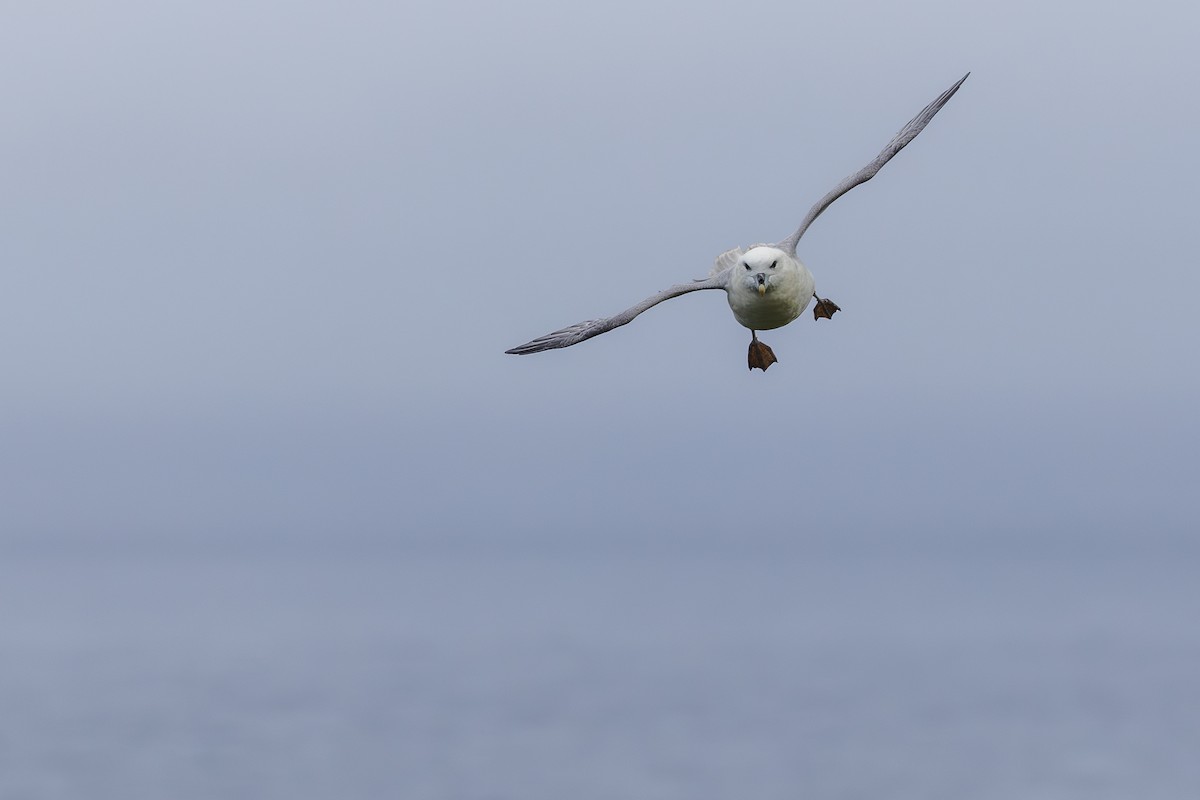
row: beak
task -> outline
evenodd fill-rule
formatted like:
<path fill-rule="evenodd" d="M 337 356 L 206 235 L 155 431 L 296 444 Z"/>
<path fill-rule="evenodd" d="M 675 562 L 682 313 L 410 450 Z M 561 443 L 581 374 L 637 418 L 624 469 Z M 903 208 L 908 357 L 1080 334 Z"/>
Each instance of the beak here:
<path fill-rule="evenodd" d="M 760 296 L 765 294 L 767 287 L 766 283 L 766 279 L 764 273 L 757 273 L 756 277 L 758 284 L 758 291 Z"/>

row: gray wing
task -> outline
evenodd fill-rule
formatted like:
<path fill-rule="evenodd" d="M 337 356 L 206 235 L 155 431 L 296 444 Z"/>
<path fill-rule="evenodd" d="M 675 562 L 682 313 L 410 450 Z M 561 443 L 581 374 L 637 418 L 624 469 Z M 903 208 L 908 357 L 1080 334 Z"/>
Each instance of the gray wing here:
<path fill-rule="evenodd" d="M 795 255 L 797 243 L 811 224 L 837 199 L 855 187 L 873 178 L 886 163 L 917 136 L 956 92 L 969 75 L 968 73 L 928 105 L 915 117 L 904 126 L 870 164 L 846 178 L 812 207 L 796 231 L 786 239 L 777 246 L 791 254 Z"/>
<path fill-rule="evenodd" d="M 725 289 L 728 285 L 729 271 L 725 270 L 706 279 L 675 285 L 652 296 L 618 314 L 608 318 L 586 321 L 558 330 L 506 351 L 507 354 L 529 354 L 557 348 L 568 347 L 626 324 L 648 309 L 666 300 L 694 291 L 709 289 Z"/>

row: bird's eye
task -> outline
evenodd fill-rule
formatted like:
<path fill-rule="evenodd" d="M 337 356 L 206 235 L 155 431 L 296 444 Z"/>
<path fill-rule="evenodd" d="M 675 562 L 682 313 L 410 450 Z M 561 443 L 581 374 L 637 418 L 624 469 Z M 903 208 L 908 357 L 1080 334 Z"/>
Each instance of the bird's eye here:
<path fill-rule="evenodd" d="M 775 262 L 774 260 L 770 266 L 771 270 L 772 269 L 776 268 L 777 263 L 777 259 Z"/>

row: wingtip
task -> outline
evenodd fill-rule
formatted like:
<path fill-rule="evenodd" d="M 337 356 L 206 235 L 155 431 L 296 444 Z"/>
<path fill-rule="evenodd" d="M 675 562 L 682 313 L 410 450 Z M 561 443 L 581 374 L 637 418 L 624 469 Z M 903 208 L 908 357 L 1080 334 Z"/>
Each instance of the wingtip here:
<path fill-rule="evenodd" d="M 518 346 L 506 350 L 504 354 L 519 355 L 526 355 L 540 352 L 557 347 L 564 346 L 549 340 L 551 335 L 546 337 L 542 337 L 530 341 Z"/>
<path fill-rule="evenodd" d="M 931 104 L 929 108 L 934 110 L 934 114 L 939 110 L 955 95 L 971 73 L 968 71 Z"/>

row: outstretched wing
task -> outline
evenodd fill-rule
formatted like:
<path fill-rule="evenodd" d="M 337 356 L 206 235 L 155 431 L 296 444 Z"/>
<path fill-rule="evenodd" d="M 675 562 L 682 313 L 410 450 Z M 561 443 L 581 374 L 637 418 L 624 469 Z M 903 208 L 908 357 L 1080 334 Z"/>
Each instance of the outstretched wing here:
<path fill-rule="evenodd" d="M 568 347 L 626 324 L 648 309 L 666 300 L 694 291 L 709 289 L 727 289 L 729 272 L 725 270 L 706 279 L 675 285 L 652 296 L 618 314 L 608 318 L 585 321 L 547 334 L 505 352 L 509 354 L 529 354 L 557 348 Z"/>
<path fill-rule="evenodd" d="M 778 247 L 793 255 L 796 251 L 797 243 L 814 220 L 818 217 L 837 199 L 855 187 L 873 178 L 886 163 L 918 135 L 955 93 L 970 74 L 969 72 L 927 106 L 901 129 L 871 163 L 846 178 L 812 207 L 796 231 L 786 239 L 779 243 Z"/>

